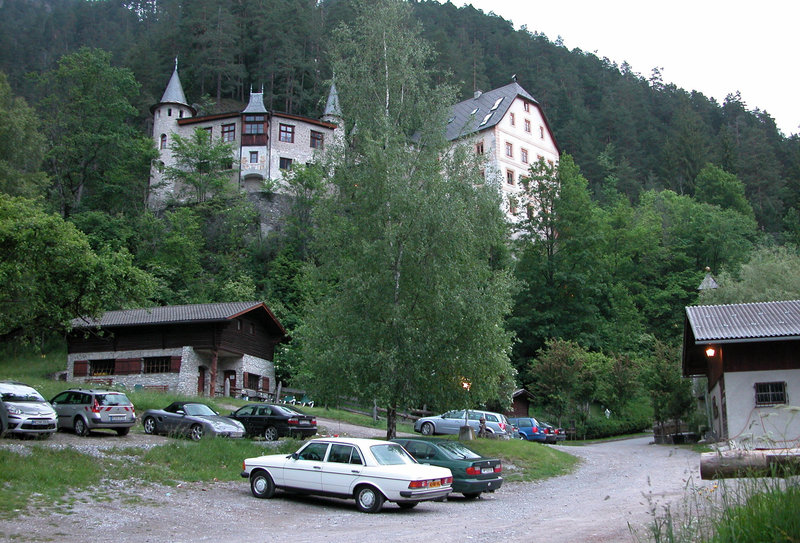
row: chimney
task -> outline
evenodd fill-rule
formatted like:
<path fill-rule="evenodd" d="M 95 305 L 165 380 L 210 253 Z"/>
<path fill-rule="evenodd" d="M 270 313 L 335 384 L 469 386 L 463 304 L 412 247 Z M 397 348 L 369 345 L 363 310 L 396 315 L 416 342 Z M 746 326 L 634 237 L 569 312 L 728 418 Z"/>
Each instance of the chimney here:
<path fill-rule="evenodd" d="M 477 89 L 474 93 L 474 99 L 477 99 L 482 95 L 482 91 L 478 90 Z"/>

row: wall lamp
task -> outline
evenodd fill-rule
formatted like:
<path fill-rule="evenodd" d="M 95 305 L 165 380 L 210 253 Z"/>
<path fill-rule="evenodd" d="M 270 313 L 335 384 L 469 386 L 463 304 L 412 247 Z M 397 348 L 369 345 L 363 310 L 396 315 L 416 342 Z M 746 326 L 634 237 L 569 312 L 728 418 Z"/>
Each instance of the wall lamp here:
<path fill-rule="evenodd" d="M 710 358 L 714 357 L 716 353 L 716 351 L 715 347 L 711 346 L 709 346 L 705 351 L 707 357 Z"/>

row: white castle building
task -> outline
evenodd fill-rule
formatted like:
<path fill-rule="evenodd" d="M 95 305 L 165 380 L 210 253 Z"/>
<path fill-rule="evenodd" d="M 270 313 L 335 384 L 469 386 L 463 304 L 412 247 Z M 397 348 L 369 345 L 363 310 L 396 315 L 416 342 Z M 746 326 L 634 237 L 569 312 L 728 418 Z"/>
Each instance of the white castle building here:
<path fill-rule="evenodd" d="M 232 175 L 241 190 L 252 193 L 263 192 L 264 181 L 281 179 L 283 173 L 293 165 L 311 163 L 343 139 L 343 118 L 335 85 L 331 86 L 324 113 L 319 120 L 301 116 L 268 111 L 263 104 L 263 92 L 251 92 L 247 107 L 242 112 L 196 116 L 196 110 L 187 103 L 178 74 L 176 59 L 175 68 L 160 102 L 152 106 L 153 120 L 153 136 L 160 153 L 160 159 L 151 169 L 151 207 L 158 207 L 171 198 L 177 198 L 176 187 L 164 182 L 163 168 L 176 163 L 170 146 L 176 134 L 187 137 L 198 128 L 208 131 L 211 138 L 219 138 L 233 145 L 233 163 L 239 165 Z M 484 93 L 476 92 L 474 97 L 454 105 L 446 131 L 448 140 L 472 145 L 476 153 L 485 157 L 484 177 L 496 181 L 501 190 L 506 213 L 512 223 L 522 219 L 527 211 L 520 181 L 527 174 L 531 164 L 542 158 L 552 164 L 557 163 L 560 151 L 540 104 L 515 81 L 510 84 Z"/>
<path fill-rule="evenodd" d="M 175 187 L 164 179 L 164 166 L 175 166 L 175 159 L 171 147 L 176 134 L 187 139 L 196 129 L 206 130 L 212 139 L 220 139 L 232 145 L 234 170 L 232 176 L 240 189 L 249 192 L 261 192 L 267 180 L 280 181 L 283 173 L 294 164 L 305 164 L 313 162 L 332 144 L 341 137 L 343 125 L 336 87 L 332 84 L 323 116 L 319 120 L 296 115 L 268 111 L 263 104 L 263 92 L 251 92 L 247 107 L 240 112 L 196 116 L 196 110 L 187 102 L 179 77 L 176 59 L 175 67 L 160 102 L 151 107 L 153 118 L 153 137 L 161 156 L 151 169 L 151 192 L 149 202 L 150 207 L 161 207 L 166 200 L 179 198 Z"/>

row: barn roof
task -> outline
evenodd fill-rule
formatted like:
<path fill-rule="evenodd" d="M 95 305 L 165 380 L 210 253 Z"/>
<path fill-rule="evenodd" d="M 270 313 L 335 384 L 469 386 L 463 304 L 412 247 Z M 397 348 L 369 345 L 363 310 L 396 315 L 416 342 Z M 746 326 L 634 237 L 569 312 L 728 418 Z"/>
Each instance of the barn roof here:
<path fill-rule="evenodd" d="M 687 322 L 696 343 L 719 343 L 752 341 L 770 339 L 800 339 L 800 300 L 708 306 L 696 306 L 686 307 Z"/>
<path fill-rule="evenodd" d="M 286 331 L 269 309 L 263 302 L 235 302 L 165 306 L 147 308 L 110 311 L 104 313 L 99 319 L 85 318 L 84 317 L 73 319 L 72 326 L 77 329 L 153 325 L 192 323 L 224 322 L 253 311 L 263 311 L 266 317 L 277 325 L 280 331 L 285 335 Z"/>

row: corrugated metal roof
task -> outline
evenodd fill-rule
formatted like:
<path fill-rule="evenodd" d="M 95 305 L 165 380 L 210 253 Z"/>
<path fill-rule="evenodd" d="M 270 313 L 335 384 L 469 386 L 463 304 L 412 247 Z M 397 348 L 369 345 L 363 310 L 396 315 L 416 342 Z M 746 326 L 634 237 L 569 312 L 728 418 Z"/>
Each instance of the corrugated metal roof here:
<path fill-rule="evenodd" d="M 708 306 L 696 306 L 686 307 L 686 314 L 696 342 L 706 342 L 743 341 L 770 338 L 783 338 L 800 337 L 800 300 Z"/>
<path fill-rule="evenodd" d="M 519 95 L 538 106 L 538 102 L 522 87 L 515 82 L 510 84 L 481 94 L 477 97 L 466 100 L 454 105 L 451 112 L 451 120 L 446 127 L 446 137 L 451 141 L 475 132 L 493 127 L 503 118 L 514 99 Z"/>
<path fill-rule="evenodd" d="M 85 328 L 121 326 L 167 324 L 197 322 L 215 322 L 228 320 L 238 315 L 262 306 L 269 314 L 269 311 L 262 302 L 230 302 L 225 303 L 199 304 L 110 311 L 106 312 L 101 318 L 96 320 L 92 319 L 77 318 L 72 321 L 73 328 Z"/>

